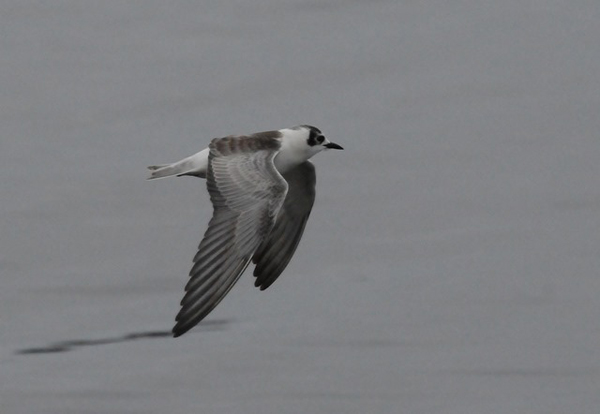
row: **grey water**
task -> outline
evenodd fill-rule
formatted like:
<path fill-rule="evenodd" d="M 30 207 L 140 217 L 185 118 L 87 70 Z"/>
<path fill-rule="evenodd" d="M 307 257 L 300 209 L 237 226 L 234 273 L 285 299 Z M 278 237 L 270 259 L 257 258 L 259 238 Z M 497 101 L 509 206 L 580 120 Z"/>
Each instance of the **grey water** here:
<path fill-rule="evenodd" d="M 0 8 L 0 406 L 1 414 L 163 413 L 463 413 L 596 414 L 600 406 L 600 38 L 600 4 L 593 1 L 304 1 L 28 1 L 3 1 Z M 175 161 L 204 148 L 212 137 L 281 128 L 298 124 L 314 124 L 346 151 L 319 153 L 313 160 L 317 169 L 317 200 L 298 252 L 280 279 L 264 293 L 255 289 L 249 271 L 201 326 L 177 340 L 169 336 L 195 250 L 213 210 L 203 181 L 190 177 L 146 182 L 146 165 Z"/>

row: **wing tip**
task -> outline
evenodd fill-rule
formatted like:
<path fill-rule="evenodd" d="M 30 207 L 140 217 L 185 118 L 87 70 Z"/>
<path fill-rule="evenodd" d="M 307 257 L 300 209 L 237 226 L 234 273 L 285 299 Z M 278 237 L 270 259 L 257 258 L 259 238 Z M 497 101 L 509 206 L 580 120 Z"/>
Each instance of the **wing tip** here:
<path fill-rule="evenodd" d="M 178 322 L 174 326 L 171 331 L 174 338 L 180 337 L 181 336 L 187 332 L 195 326 L 195 324 L 189 325 L 184 325 Z"/>

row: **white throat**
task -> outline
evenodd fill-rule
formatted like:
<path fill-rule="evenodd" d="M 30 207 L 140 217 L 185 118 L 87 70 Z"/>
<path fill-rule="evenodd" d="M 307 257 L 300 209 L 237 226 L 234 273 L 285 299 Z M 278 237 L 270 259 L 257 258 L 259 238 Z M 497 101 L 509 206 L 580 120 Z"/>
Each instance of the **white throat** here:
<path fill-rule="evenodd" d="M 306 142 L 306 131 L 290 129 L 282 129 L 281 147 L 278 153 L 274 159 L 274 164 L 278 171 L 282 174 L 311 158 L 314 153 L 310 149 Z"/>

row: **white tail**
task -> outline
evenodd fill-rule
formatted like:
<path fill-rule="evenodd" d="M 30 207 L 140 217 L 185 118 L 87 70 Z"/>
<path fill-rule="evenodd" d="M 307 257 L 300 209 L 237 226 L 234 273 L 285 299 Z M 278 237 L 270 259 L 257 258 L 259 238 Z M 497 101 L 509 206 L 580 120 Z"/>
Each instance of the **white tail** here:
<path fill-rule="evenodd" d="M 195 176 L 203 178 L 206 178 L 206 172 L 208 165 L 208 156 L 209 150 L 208 148 L 191 156 L 177 162 L 171 164 L 167 164 L 150 166 L 147 168 L 152 171 L 148 180 L 163 178 L 171 176 L 181 176 L 186 175 Z"/>

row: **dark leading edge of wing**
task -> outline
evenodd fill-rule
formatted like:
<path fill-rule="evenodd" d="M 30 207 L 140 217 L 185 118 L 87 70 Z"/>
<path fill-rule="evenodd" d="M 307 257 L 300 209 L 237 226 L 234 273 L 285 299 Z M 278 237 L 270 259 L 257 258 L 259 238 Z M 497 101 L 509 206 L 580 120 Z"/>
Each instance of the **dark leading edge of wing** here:
<path fill-rule="evenodd" d="M 293 255 L 301 238 L 315 199 L 315 188 L 316 180 L 315 167 L 309 160 L 283 175 L 289 186 L 287 195 L 283 206 L 280 210 L 274 227 L 268 237 L 261 245 L 254 255 L 252 260 L 256 265 L 254 272 L 256 286 L 263 290 L 269 287 L 285 269 Z"/>
<path fill-rule="evenodd" d="M 274 225 L 277 214 L 284 202 L 288 186 L 284 179 L 275 168 L 273 160 L 280 147 L 279 141 L 264 132 L 261 136 L 241 137 L 228 137 L 213 140 L 210 145 L 209 164 L 207 178 L 207 186 L 214 209 L 213 216 L 195 257 L 190 276 L 173 331 L 175 337 L 182 335 L 198 323 L 213 310 L 234 285 L 249 263 L 254 253 L 269 234 Z M 271 134 L 279 134 L 276 130 Z"/>

